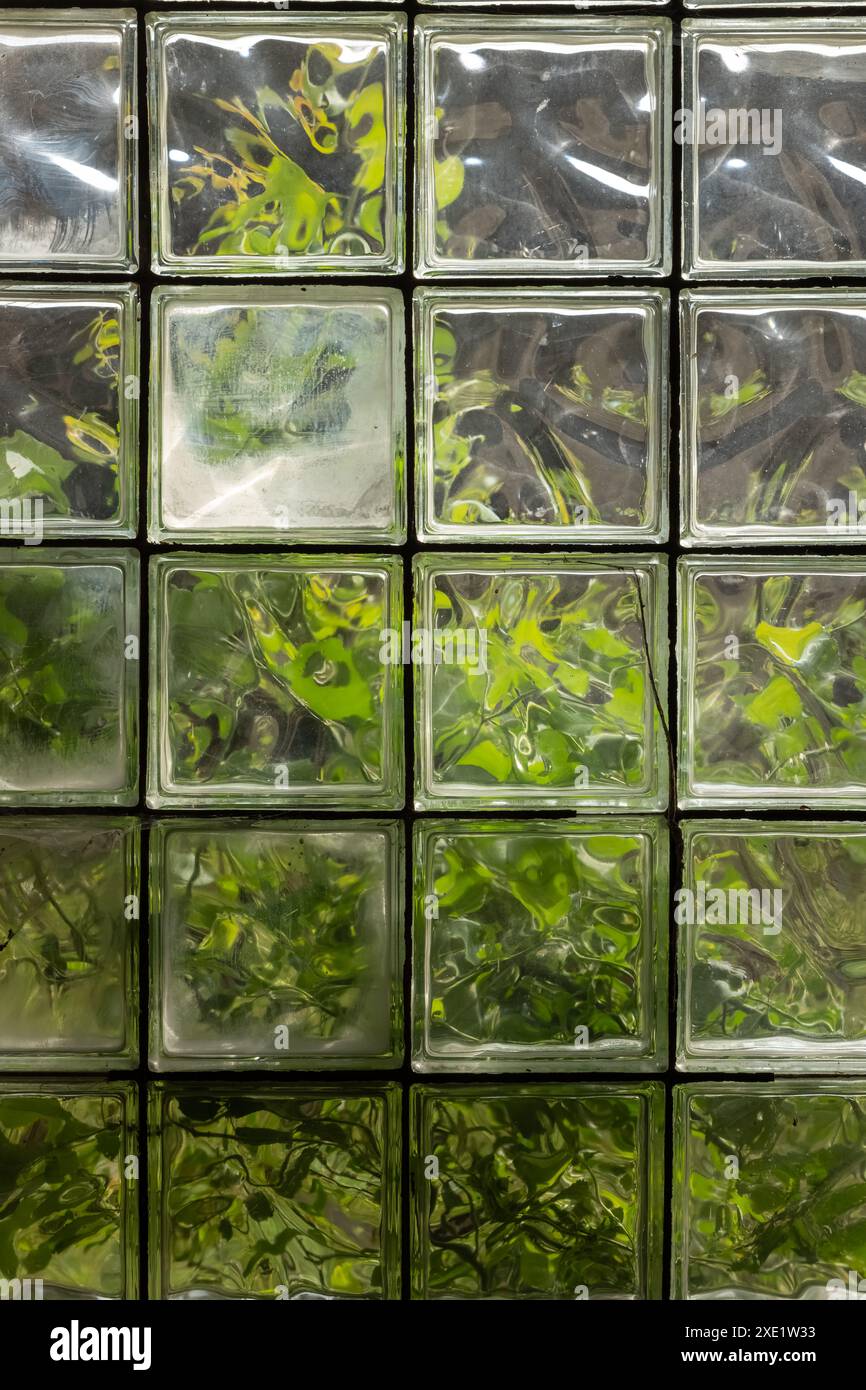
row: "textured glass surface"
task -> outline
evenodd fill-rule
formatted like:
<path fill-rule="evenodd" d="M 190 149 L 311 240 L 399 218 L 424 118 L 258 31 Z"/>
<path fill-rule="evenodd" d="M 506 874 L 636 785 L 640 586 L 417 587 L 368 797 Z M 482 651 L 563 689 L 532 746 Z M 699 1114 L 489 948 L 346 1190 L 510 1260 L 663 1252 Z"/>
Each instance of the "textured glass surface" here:
<path fill-rule="evenodd" d="M 342 1089 L 332 1086 L 305 1088 L 206 1089 L 200 1085 L 155 1083 L 151 1088 L 149 1174 L 150 1292 L 157 1299 L 391 1300 L 399 1297 L 400 1088 L 395 1085 Z"/>
<path fill-rule="evenodd" d="M 156 233 L 154 269 L 193 274 L 344 273 L 398 272 L 402 266 L 402 210 L 405 16 L 397 14 L 222 14 L 149 17 L 148 25 L 152 117 L 151 136 L 153 214 Z"/>
<path fill-rule="evenodd" d="M 614 23 L 585 19 L 474 17 L 424 17 L 417 22 L 418 118 L 418 215 L 416 259 L 418 274 L 598 275 L 602 273 L 663 274 L 668 255 L 668 230 L 661 210 L 670 180 L 666 162 L 671 30 L 667 20 L 619 19 Z"/>
<path fill-rule="evenodd" d="M 864 34 L 859 22 L 815 17 L 795 20 L 688 20 L 683 23 L 684 108 L 691 113 L 693 129 L 683 126 L 684 272 L 693 276 L 753 278 L 817 274 L 866 275 L 866 190 L 861 175 L 860 131 L 866 117 L 866 82 L 863 75 Z"/>
<path fill-rule="evenodd" d="M 138 1291 L 138 1212 L 137 1183 L 128 1179 L 129 1159 L 138 1154 L 137 1087 L 125 1082 L 28 1083 L 20 1081 L 0 1082 L 0 1279 L 21 1281 L 19 1299 L 71 1300 L 136 1299 Z M 13 1287 L 3 1298 L 17 1297 Z"/>
<path fill-rule="evenodd" d="M 0 550 L 0 804 L 134 805 L 137 799 L 138 583 L 139 560 L 136 552 L 96 548 L 75 550 L 58 548 Z"/>
<path fill-rule="evenodd" d="M 861 1270 L 866 1204 L 862 1175 L 866 1128 L 866 1082 L 815 1082 L 695 1084 L 676 1088 L 674 1176 L 673 1298 L 707 1300 L 827 1300 L 847 1297 L 851 1271 Z"/>
<path fill-rule="evenodd" d="M 149 805 L 290 805 L 315 800 L 332 805 L 367 805 L 393 809 L 402 806 L 402 664 L 383 660 L 383 632 L 401 629 L 400 561 L 378 557 L 255 555 L 228 558 L 178 554 L 151 559 L 151 653 Z"/>
<path fill-rule="evenodd" d="M 181 538 L 196 541 L 313 540 L 399 543 L 405 536 L 403 485 L 405 409 L 403 301 L 398 291 L 367 288 L 203 288 L 158 288 L 153 299 L 152 379 L 159 391 L 152 410 L 150 535 L 153 540 Z"/>
<path fill-rule="evenodd" d="M 157 1069 L 378 1067 L 398 1065 L 402 1058 L 402 830 L 396 822 L 323 821 L 175 821 L 158 823 L 151 835 L 153 894 L 151 917 L 151 1064 Z"/>
<path fill-rule="evenodd" d="M 863 538 L 866 513 L 866 297 L 855 292 L 825 290 L 793 292 L 772 291 L 684 293 L 683 297 L 683 534 L 687 544 L 730 544 L 734 541 L 849 543 Z"/>
<path fill-rule="evenodd" d="M 854 823 L 704 822 L 684 823 L 684 886 L 694 895 L 679 907 L 679 951 L 678 1066 L 683 1070 L 866 1071 L 866 825 Z"/>
<path fill-rule="evenodd" d="M 416 805 L 420 808 L 523 805 L 576 807 L 582 805 L 663 809 L 667 795 L 667 763 L 657 701 L 666 694 L 666 566 L 659 556 L 595 557 L 555 553 L 536 558 L 477 553 L 470 555 L 418 555 L 415 560 L 415 629 L 435 636 L 428 659 L 415 670 L 416 732 Z"/>
<path fill-rule="evenodd" d="M 422 289 L 416 292 L 416 400 L 418 452 L 418 529 L 425 540 L 488 540 L 539 541 L 648 540 L 664 538 L 667 520 L 667 291 L 457 290 Z"/>
<path fill-rule="evenodd" d="M 12 9 L 0 14 L 0 54 L 3 76 L 0 106 L 0 267 L 27 270 L 135 270 L 137 239 L 135 184 L 135 64 L 136 16 L 134 10 L 66 10 Z"/>
<path fill-rule="evenodd" d="M 741 561 L 729 556 L 712 560 L 682 560 L 680 576 L 680 805 L 778 805 L 799 807 L 809 802 L 860 807 L 866 786 L 866 564 L 856 560 L 786 559 Z"/>
<path fill-rule="evenodd" d="M 661 1287 L 661 1223 L 664 1092 L 658 1084 L 614 1085 L 551 1084 L 531 1086 L 485 1084 L 457 1088 L 413 1087 L 412 1141 L 415 1175 L 413 1217 L 413 1297 L 420 1299 L 575 1300 L 660 1298 Z"/>

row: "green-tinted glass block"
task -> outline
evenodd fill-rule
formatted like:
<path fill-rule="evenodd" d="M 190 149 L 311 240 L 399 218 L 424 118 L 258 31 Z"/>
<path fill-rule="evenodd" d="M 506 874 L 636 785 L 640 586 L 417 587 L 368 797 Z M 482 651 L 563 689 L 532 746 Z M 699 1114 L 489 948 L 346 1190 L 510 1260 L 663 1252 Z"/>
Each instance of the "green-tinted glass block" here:
<path fill-rule="evenodd" d="M 863 1296 L 863 1232 L 866 1227 L 866 1189 L 862 1179 L 866 1133 L 866 1081 L 823 1081 L 690 1084 L 675 1088 L 672 1290 L 674 1299 L 759 1301 L 764 1300 L 835 1300 Z"/>
<path fill-rule="evenodd" d="M 138 1088 L 129 1082 L 33 1082 L 0 1080 L 0 1279 L 14 1281 L 2 1297 L 30 1300 L 130 1300 L 138 1297 Z"/>
<path fill-rule="evenodd" d="M 664 1088 L 657 1082 L 631 1085 L 577 1084 L 418 1086 L 412 1092 L 413 1198 L 413 1297 L 419 1299 L 554 1300 L 660 1299 L 664 1122 Z"/>
<path fill-rule="evenodd" d="M 418 1071 L 649 1071 L 663 1068 L 666 1058 L 668 894 L 667 831 L 663 818 L 619 817 L 582 823 L 560 820 L 473 822 L 454 820 L 416 822 L 413 1026 L 413 1064 Z"/>
<path fill-rule="evenodd" d="M 396 1084 L 361 1087 L 227 1087 L 213 1089 L 194 1084 L 156 1082 L 150 1088 L 149 1218 L 150 1295 L 159 1300 L 231 1299 L 290 1300 L 393 1300 L 400 1296 L 400 1088 Z"/>

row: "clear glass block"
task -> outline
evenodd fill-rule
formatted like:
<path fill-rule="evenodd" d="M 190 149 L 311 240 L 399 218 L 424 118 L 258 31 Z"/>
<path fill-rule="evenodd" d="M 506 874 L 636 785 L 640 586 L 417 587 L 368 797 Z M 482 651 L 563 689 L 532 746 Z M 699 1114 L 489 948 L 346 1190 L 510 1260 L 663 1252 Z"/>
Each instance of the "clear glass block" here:
<path fill-rule="evenodd" d="M 0 548 L 0 805 L 135 806 L 138 792 L 139 556 L 133 549 L 40 548 Z"/>
<path fill-rule="evenodd" d="M 156 1300 L 397 1300 L 400 1293 L 400 1214 L 401 1092 L 398 1084 L 355 1086 L 256 1085 L 250 1090 L 229 1083 L 218 1088 L 180 1082 L 154 1082 L 149 1088 L 149 1293 Z"/>
<path fill-rule="evenodd" d="M 528 16 L 425 16 L 416 21 L 417 108 L 416 273 L 421 277 L 459 275 L 517 276 L 664 275 L 669 267 L 669 154 L 671 27 L 667 18 L 568 19 Z"/>
<path fill-rule="evenodd" d="M 134 1083 L 122 1081 L 29 1081 L 0 1079 L 0 1151 L 2 1155 L 2 1206 L 0 1210 L 0 1278 L 19 1282 L 3 1297 L 45 1301 L 132 1300 L 138 1298 L 138 1183 L 127 1174 L 136 1166 L 128 1160 L 138 1155 L 138 1092 Z"/>
<path fill-rule="evenodd" d="M 489 542 L 660 541 L 667 537 L 667 414 L 668 294 L 666 290 L 421 289 L 415 295 L 417 485 L 417 533 L 426 542 L 476 541 L 480 531 Z"/>
<path fill-rule="evenodd" d="M 679 942 L 678 1068 L 683 1071 L 866 1072 L 866 824 L 853 822 L 785 822 L 713 820 L 683 822 L 683 886 L 677 892 L 675 917 Z"/>
<path fill-rule="evenodd" d="M 682 27 L 684 118 L 674 135 L 683 145 L 683 271 L 687 278 L 785 279 L 800 276 L 866 276 L 866 189 L 863 185 L 858 131 L 866 118 L 866 82 L 863 77 L 863 31 L 860 19 L 814 17 L 806 18 L 684 20 Z"/>
<path fill-rule="evenodd" d="M 693 1083 L 675 1087 L 672 1296 L 676 1300 L 727 1301 L 823 1301 L 857 1297 L 858 1275 L 862 1282 L 863 1155 L 866 1144 L 866 1081 Z"/>
<path fill-rule="evenodd" d="M 863 539 L 866 522 L 866 363 L 866 294 L 851 290 L 752 290 L 741 292 L 719 291 L 685 292 L 681 297 L 683 379 L 682 442 L 682 535 L 684 545 L 730 545 L 734 543 L 851 544 Z"/>
<path fill-rule="evenodd" d="M 668 835 L 662 817 L 600 817 L 585 823 L 557 820 L 475 822 L 448 820 L 415 822 L 415 910 L 413 957 L 413 1066 L 419 1072 L 463 1071 L 651 1071 L 665 1069 L 667 1044 Z"/>
<path fill-rule="evenodd" d="M 413 1239 L 413 1298 L 425 1300 L 649 1300 L 660 1299 L 664 1148 L 664 1088 L 657 1082 L 627 1084 L 555 1083 L 524 1085 L 487 1083 L 456 1086 L 425 1085 L 412 1087 Z"/>
<path fill-rule="evenodd" d="M 138 938 L 140 909 L 139 828 L 134 818 L 78 816 L 55 817 L 0 817 L 0 1071 L 84 1072 L 129 1069 L 138 1063 Z"/>
<path fill-rule="evenodd" d="M 668 754 L 665 734 L 667 677 L 667 558 L 659 555 L 595 556 L 556 552 L 538 555 L 469 554 L 420 554 L 414 560 L 415 622 L 410 658 L 414 666 L 416 745 L 415 805 L 419 809 L 515 807 L 665 809 L 668 793 Z"/>
<path fill-rule="evenodd" d="M 4 191 L 0 220 L 0 271 L 135 271 L 138 251 L 136 168 L 138 125 L 136 87 L 136 12 L 130 9 L 31 9 L 5 9 L 0 16 L 0 55 L 4 77 L 0 101 L 0 185 Z"/>
<path fill-rule="evenodd" d="M 208 275 L 398 274 L 403 269 L 403 162 L 406 17 L 398 13 L 222 13 L 148 16 L 152 215 L 155 232 L 153 270 L 158 273 Z"/>
<path fill-rule="evenodd" d="M 160 287 L 152 295 L 152 379 L 158 392 L 151 415 L 150 539 L 227 543 L 293 541 L 401 544 L 405 539 L 404 461 L 405 457 L 404 306 L 400 291 L 367 287 L 284 288 L 248 285 L 242 287 Z"/>
<path fill-rule="evenodd" d="M 132 286 L 80 287 L 69 284 L 34 285 L 19 282 L 0 285 L 0 538 L 135 537 L 138 511 L 138 291 Z"/>
<path fill-rule="evenodd" d="M 808 558 L 739 559 L 727 556 L 710 559 L 689 558 L 680 562 L 680 628 L 678 657 L 680 692 L 680 805 L 684 807 L 804 807 L 810 803 L 860 809 L 866 789 L 866 560 Z"/>
<path fill-rule="evenodd" d="M 403 1056 L 402 1010 L 404 882 L 402 825 L 395 821 L 331 819 L 326 821 L 177 820 L 158 822 L 151 832 L 151 1064 L 156 1070 L 295 1069 L 397 1067 Z"/>
<path fill-rule="evenodd" d="M 213 555 L 178 553 L 151 557 L 150 722 L 148 804 L 154 808 L 170 806 L 288 807 L 312 803 L 347 808 L 400 809 L 403 804 L 402 661 L 390 658 L 389 636 L 399 641 L 402 616 L 402 567 L 395 557 L 331 555 Z"/>

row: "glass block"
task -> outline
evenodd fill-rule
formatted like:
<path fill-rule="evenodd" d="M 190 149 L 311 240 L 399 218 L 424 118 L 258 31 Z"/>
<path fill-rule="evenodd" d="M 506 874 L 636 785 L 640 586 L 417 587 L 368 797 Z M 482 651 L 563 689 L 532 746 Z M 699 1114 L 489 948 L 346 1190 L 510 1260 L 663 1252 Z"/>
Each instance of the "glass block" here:
<path fill-rule="evenodd" d="M 293 1069 L 396 1067 L 402 1062 L 403 876 L 402 826 L 394 821 L 331 819 L 327 821 L 174 820 L 155 824 L 151 837 L 151 1065 L 158 1070 Z"/>
<path fill-rule="evenodd" d="M 676 900 L 679 953 L 678 1068 L 685 1071 L 865 1072 L 866 1063 L 866 824 L 853 822 L 783 822 L 714 820 L 683 823 L 684 878 Z"/>
<path fill-rule="evenodd" d="M 360 287 L 312 289 L 246 286 L 158 288 L 153 295 L 152 371 L 159 395 L 152 417 L 150 539 L 228 542 L 282 541 L 402 543 L 405 538 L 404 463 L 405 408 L 403 299 L 399 291 Z"/>
<path fill-rule="evenodd" d="M 856 291 L 821 290 L 684 293 L 681 298 L 683 351 L 682 526 L 684 545 L 720 545 L 734 542 L 848 544 L 862 539 L 866 520 L 866 370 L 866 296 Z"/>
<path fill-rule="evenodd" d="M 135 537 L 138 505 L 138 295 L 134 286 L 87 287 L 10 283 L 0 286 L 0 536 L 40 540 L 47 537 Z"/>
<path fill-rule="evenodd" d="M 0 805 L 134 806 L 138 798 L 139 558 L 133 549 L 20 548 L 0 549 Z"/>
<path fill-rule="evenodd" d="M 150 1294 L 158 1300 L 396 1300 L 400 1290 L 400 1212 L 401 1094 L 397 1083 L 366 1086 L 271 1086 L 207 1088 L 200 1084 L 156 1082 L 150 1086 L 149 1219 Z"/>
<path fill-rule="evenodd" d="M 862 1175 L 866 1128 L 866 1082 L 811 1081 L 692 1084 L 675 1087 L 672 1295 L 677 1300 L 820 1301 L 848 1298 L 852 1275 L 862 1274 L 862 1232 L 866 1219 Z"/>
<path fill-rule="evenodd" d="M 0 216 L 0 269 L 31 271 L 134 271 L 137 263 L 136 137 L 136 14 L 134 10 L 11 9 L 0 15 L 0 56 L 4 75 L 0 108 L 0 186 L 4 191 Z"/>
<path fill-rule="evenodd" d="M 680 805 L 685 807 L 802 806 L 809 802 L 860 809 L 866 787 L 866 561 L 835 559 L 739 559 L 727 556 L 704 560 L 692 558 L 680 562 L 680 633 L 678 659 L 680 678 Z"/>
<path fill-rule="evenodd" d="M 126 1176 L 138 1151 L 137 1088 L 133 1083 L 96 1081 L 35 1082 L 0 1080 L 0 1278 L 17 1282 L 4 1297 L 46 1301 L 131 1300 L 138 1298 L 138 1181 Z"/>
<path fill-rule="evenodd" d="M 663 1069 L 666 1061 L 668 888 L 667 831 L 663 818 L 601 817 L 583 824 L 566 821 L 423 821 L 415 823 L 415 915 L 413 955 L 413 1066 L 419 1072 L 460 1071 L 650 1071 Z"/>
<path fill-rule="evenodd" d="M 150 15 L 148 25 L 151 122 L 152 218 L 155 230 L 154 272 L 215 275 L 399 273 L 403 266 L 403 154 L 406 18 L 400 13 Z"/>
<path fill-rule="evenodd" d="M 139 829 L 135 819 L 115 817 L 4 817 L 0 818 L 0 1071 L 105 1071 L 132 1068 L 138 1063 L 138 1011 Z"/>
<path fill-rule="evenodd" d="M 400 639 L 402 613 L 402 568 L 395 557 L 328 555 L 207 555 L 179 553 L 151 558 L 151 584 L 149 805 L 257 807 L 316 804 L 395 809 L 403 806 L 402 662 L 390 659 L 390 637 Z"/>
<path fill-rule="evenodd" d="M 413 1204 L 413 1298 L 425 1300 L 645 1300 L 661 1298 L 662 1191 L 664 1136 L 664 1089 L 653 1082 L 620 1085 L 557 1083 L 522 1085 L 487 1083 L 446 1087 L 425 1085 L 412 1088 Z"/>
<path fill-rule="evenodd" d="M 415 292 L 418 471 L 418 535 L 425 541 L 475 541 L 481 531 L 490 542 L 662 541 L 667 535 L 667 354 L 668 296 L 666 290 L 450 290 L 425 288 Z"/>
<path fill-rule="evenodd" d="M 416 71 L 418 75 L 416 273 L 422 277 L 460 274 L 529 276 L 664 275 L 669 265 L 669 227 L 662 211 L 670 196 L 669 132 L 671 25 L 665 18 L 569 19 L 525 15 L 521 17 L 427 16 L 416 21 Z"/>
<path fill-rule="evenodd" d="M 802 19 L 687 19 L 682 25 L 684 118 L 675 136 L 683 145 L 683 271 L 688 278 L 773 279 L 836 274 L 866 276 L 866 193 L 861 176 L 858 132 L 866 116 L 866 88 L 862 70 L 863 30 L 861 20 L 814 17 Z"/>
<path fill-rule="evenodd" d="M 660 555 L 596 556 L 550 552 L 543 556 L 428 554 L 415 556 L 415 627 L 410 660 L 414 663 L 417 809 L 525 806 L 575 809 L 580 805 L 653 810 L 664 809 L 668 794 L 665 698 L 667 686 L 667 567 Z"/>

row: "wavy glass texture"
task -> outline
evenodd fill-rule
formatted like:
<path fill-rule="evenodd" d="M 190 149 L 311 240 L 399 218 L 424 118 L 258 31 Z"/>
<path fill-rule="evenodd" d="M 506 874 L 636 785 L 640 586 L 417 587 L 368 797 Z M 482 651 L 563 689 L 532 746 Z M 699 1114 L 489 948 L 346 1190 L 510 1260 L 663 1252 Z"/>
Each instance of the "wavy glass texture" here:
<path fill-rule="evenodd" d="M 159 824 L 151 838 L 152 861 L 157 864 L 153 907 L 151 1063 L 156 1069 L 291 1068 L 397 1066 L 402 1058 L 402 865 L 397 823 L 334 821 L 325 822 L 175 822 Z"/>
<path fill-rule="evenodd" d="M 62 11 L 64 10 L 6 10 L 0 19 L 0 57 L 4 76 L 0 99 L 0 267 L 27 270 L 135 270 L 137 234 L 133 159 L 134 141 L 128 138 L 135 94 L 135 12 L 130 10 Z"/>
<path fill-rule="evenodd" d="M 160 390 L 152 434 L 150 538 L 232 542 L 265 540 L 366 541 L 399 544 L 405 533 L 403 487 L 405 406 L 403 304 L 399 292 L 368 289 L 216 289 L 157 289 L 154 301 L 153 379 Z"/>
<path fill-rule="evenodd" d="M 413 1160 L 417 1169 L 413 1214 L 413 1297 L 417 1299 L 555 1300 L 648 1299 L 660 1297 L 661 1186 L 663 1130 L 663 1089 L 649 1082 L 634 1086 L 553 1084 L 540 1086 L 476 1085 L 458 1088 L 413 1087 Z M 432 1158 L 438 1160 L 438 1174 L 428 1178 Z"/>
<path fill-rule="evenodd" d="M 399 1297 L 400 1090 L 396 1085 L 339 1092 L 335 1087 L 214 1091 L 192 1085 L 156 1083 L 150 1090 L 150 1294 L 161 1300 L 235 1299 L 290 1300 L 392 1300 Z"/>
<path fill-rule="evenodd" d="M 862 537 L 866 510 L 866 299 L 850 290 L 801 292 L 752 292 L 748 295 L 685 294 L 682 298 L 684 339 L 684 460 L 683 529 L 686 544 L 725 544 L 733 541 L 849 543 Z"/>
<path fill-rule="evenodd" d="M 246 15 L 151 17 L 148 27 L 151 69 L 153 193 L 158 232 L 154 270 L 193 274 L 355 272 L 400 271 L 402 260 L 402 132 L 404 16 L 395 13 L 375 15 Z"/>
<path fill-rule="evenodd" d="M 603 819 L 580 826 L 541 820 L 530 822 L 422 822 L 415 830 L 416 909 L 414 934 L 413 1059 L 415 1070 L 655 1070 L 664 1064 L 665 936 L 659 929 L 667 914 L 662 821 Z"/>
<path fill-rule="evenodd" d="M 670 29 L 667 21 L 617 20 L 615 26 L 577 19 L 566 27 L 551 18 L 421 18 L 416 27 L 420 81 L 418 123 L 419 160 L 417 274 L 597 274 L 607 270 L 628 274 L 662 274 L 667 256 L 667 233 L 663 222 L 665 83 L 669 63 Z"/>
<path fill-rule="evenodd" d="M 340 556 L 245 556 L 232 559 L 177 555 L 152 559 L 152 629 L 151 698 L 150 805 L 288 805 L 313 800 L 339 806 L 347 803 L 398 809 L 402 804 L 402 665 L 383 660 L 383 631 L 400 629 L 400 563 L 392 558 Z"/>
<path fill-rule="evenodd" d="M 680 677 L 681 703 L 680 804 L 684 806 L 716 805 L 802 805 L 805 800 L 859 807 L 866 785 L 866 567 L 857 561 L 789 559 L 739 562 L 729 559 L 681 561 L 680 614 Z"/>
<path fill-rule="evenodd" d="M 679 926 L 680 989 L 678 1066 L 683 1070 L 866 1071 L 866 830 L 859 824 L 685 823 L 684 884 L 696 893 L 701 882 L 710 895 L 701 920 Z M 762 898 L 763 917 L 753 896 L 756 891 L 780 896 Z"/>
<path fill-rule="evenodd" d="M 477 553 L 470 556 L 415 556 L 416 628 L 437 635 L 443 659 L 430 661 L 416 671 L 416 806 L 420 809 L 443 807 L 591 805 L 662 809 L 667 800 L 666 762 L 655 698 L 665 699 L 666 648 L 663 642 L 666 568 L 660 556 L 638 555 L 623 561 L 552 553 L 538 560 Z"/>
<path fill-rule="evenodd" d="M 866 1127 L 866 1089 L 861 1082 L 824 1082 L 693 1085 L 677 1087 L 675 1095 L 673 1298 L 697 1300 L 831 1300 L 849 1285 L 849 1271 L 861 1268 L 866 1207 L 862 1174 Z"/>
<path fill-rule="evenodd" d="M 132 1083 L 25 1084 L 18 1081 L 0 1084 L 0 1278 L 42 1281 L 41 1295 L 32 1291 L 30 1297 L 54 1301 L 137 1298 L 138 1288 L 138 1214 L 135 1183 L 126 1182 L 126 1157 L 137 1152 L 137 1090 Z"/>
<path fill-rule="evenodd" d="M 662 540 L 666 528 L 667 400 L 667 292 L 459 291 L 418 290 L 415 297 L 419 533 L 424 540 L 469 540 L 482 531 L 487 540 Z"/>
<path fill-rule="evenodd" d="M 3 550 L 0 554 L 0 804 L 134 805 L 137 798 L 137 648 L 138 614 L 138 556 L 133 551 L 90 549 L 77 551 L 57 548 Z"/>
<path fill-rule="evenodd" d="M 866 85 L 863 81 L 864 35 L 856 22 L 818 18 L 782 21 L 725 19 L 684 21 L 684 105 L 695 114 L 702 103 L 707 112 L 765 113 L 767 126 L 760 139 L 726 129 L 724 143 L 716 143 L 710 122 L 705 143 L 684 142 L 684 272 L 693 276 L 754 278 L 806 274 L 866 275 L 866 193 L 861 176 L 861 132 L 866 116 Z"/>

